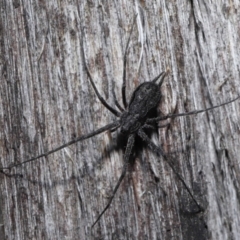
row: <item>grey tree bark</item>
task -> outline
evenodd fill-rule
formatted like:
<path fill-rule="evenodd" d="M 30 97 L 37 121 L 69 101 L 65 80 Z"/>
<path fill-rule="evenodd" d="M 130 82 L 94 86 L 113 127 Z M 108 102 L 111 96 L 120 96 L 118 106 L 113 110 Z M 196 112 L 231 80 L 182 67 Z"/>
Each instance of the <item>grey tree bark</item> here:
<path fill-rule="evenodd" d="M 1 74 L 0 97 L 0 145 L 1 167 L 26 160 L 31 157 L 52 149 L 117 119 L 98 101 L 83 67 L 82 47 L 84 48 L 88 65 L 99 92 L 114 107 L 112 88 L 114 83 L 117 97 L 120 101 L 123 70 L 123 56 L 134 15 L 138 14 L 131 39 L 127 65 L 127 98 L 140 83 L 151 80 L 162 71 L 170 68 L 170 73 L 162 86 L 163 98 L 158 110 L 164 114 L 186 112 L 197 109 L 202 109 L 223 103 L 238 96 L 240 92 L 239 75 L 240 43 L 240 0 L 230 1 L 189 0 L 141 1 L 97 1 L 63 0 L 35 1 L 1 0 L 0 31 L 1 42 L 0 65 Z M 118 132 L 107 132 L 73 145 L 42 159 L 11 169 L 12 178 L 0 173 L 0 239 L 225 239 L 240 239 L 240 137 L 240 100 L 206 113 L 167 120 L 170 124 L 152 137 L 153 141 L 163 148 L 183 176 L 197 199 L 204 208 L 203 212 L 197 214 L 197 209 L 186 190 L 163 159 L 156 156 L 150 149 L 137 147 L 135 158 L 110 207 L 91 231 L 91 225 L 105 206 L 121 172 L 124 143 L 117 141 Z"/>

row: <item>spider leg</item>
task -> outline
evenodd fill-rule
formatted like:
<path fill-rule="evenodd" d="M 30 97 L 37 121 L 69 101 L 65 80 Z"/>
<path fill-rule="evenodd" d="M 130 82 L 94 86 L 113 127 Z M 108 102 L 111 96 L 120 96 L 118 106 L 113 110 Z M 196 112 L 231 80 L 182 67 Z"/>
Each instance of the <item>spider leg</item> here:
<path fill-rule="evenodd" d="M 164 159 L 168 164 L 179 179 L 182 183 L 191 197 L 192 199 L 198 207 L 199 208 L 199 212 L 203 211 L 203 209 L 197 201 L 193 195 L 190 189 L 185 182 L 184 179 L 174 167 L 172 163 L 168 159 L 166 155 L 162 150 L 162 149 L 154 144 L 149 138 L 144 131 L 140 128 L 138 131 L 138 135 L 145 141 L 152 150 L 158 154 L 163 156 Z"/>
<path fill-rule="evenodd" d="M 0 168 L 0 170 L 6 169 L 10 169 L 17 166 L 30 162 L 31 162 L 42 157 L 46 157 L 51 154 L 60 150 L 75 143 L 89 138 L 99 134 L 105 131 L 110 129 L 119 127 L 120 125 L 119 121 L 112 123 L 105 126 L 85 135 L 83 135 L 70 141 L 69 142 L 62 145 L 49 151 L 39 155 L 31 158 L 27 160 L 20 163 L 14 164 L 8 167 L 4 167 Z"/>
<path fill-rule="evenodd" d="M 150 124 L 144 124 L 142 127 L 142 129 L 150 129 L 155 130 L 155 126 L 154 126 Z M 168 126 L 169 124 L 168 122 L 167 124 L 159 125 L 157 125 L 157 128 L 164 128 Z"/>
<path fill-rule="evenodd" d="M 165 120 L 169 118 L 173 118 L 177 117 L 184 116 L 192 115 L 204 112 L 209 111 L 214 109 L 231 103 L 235 101 L 240 98 L 240 96 L 237 97 L 229 101 L 212 107 L 200 110 L 196 110 L 185 113 L 174 114 L 170 114 L 168 115 L 155 118 L 147 119 L 146 123 L 150 123 L 157 122 L 163 120 Z"/>
<path fill-rule="evenodd" d="M 122 172 L 115 187 L 111 196 L 106 206 L 100 214 L 92 225 L 92 229 L 100 219 L 105 212 L 109 207 L 110 206 L 113 199 L 124 177 L 127 171 L 127 169 L 129 162 L 130 155 L 132 151 L 133 146 L 135 141 L 135 134 L 131 134 L 128 139 L 127 145 L 124 156 L 124 165 L 122 169 Z"/>
<path fill-rule="evenodd" d="M 115 104 L 120 111 L 123 112 L 124 110 L 120 104 L 119 103 L 116 97 L 115 90 L 114 91 L 115 85 L 115 84 L 113 81 L 112 88 L 112 92 Z"/>
<path fill-rule="evenodd" d="M 128 103 L 127 105 L 126 94 L 126 70 L 127 58 L 127 54 L 130 41 L 130 38 L 132 34 L 135 21 L 136 21 L 137 15 L 137 13 L 134 17 L 132 26 L 131 28 L 129 37 L 127 43 L 124 55 L 124 59 L 123 66 L 124 64 L 123 72 L 123 76 L 122 93 L 122 98 L 123 104 L 126 110 Z"/>
<path fill-rule="evenodd" d="M 164 128 L 169 126 L 170 124 L 171 123 L 168 123 L 164 124 L 160 125 L 160 124 L 156 126 L 159 128 Z"/>
<path fill-rule="evenodd" d="M 90 82 L 98 98 L 103 105 L 110 111 L 115 115 L 119 117 L 120 117 L 121 113 L 116 110 L 109 105 L 100 94 L 97 89 L 94 83 L 93 79 L 91 75 L 88 67 L 87 66 L 85 55 L 85 53 L 83 43 L 83 39 L 81 40 L 82 44 L 81 43 L 82 47 L 83 59 L 84 66 L 86 70 L 88 76 L 90 80 Z M 84 32 L 82 29 L 83 34 L 84 36 Z"/>

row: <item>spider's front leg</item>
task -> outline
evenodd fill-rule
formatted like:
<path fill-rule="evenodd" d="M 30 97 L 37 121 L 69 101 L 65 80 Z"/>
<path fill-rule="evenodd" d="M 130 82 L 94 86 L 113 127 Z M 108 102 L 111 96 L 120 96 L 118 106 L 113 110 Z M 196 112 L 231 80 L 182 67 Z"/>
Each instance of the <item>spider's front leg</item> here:
<path fill-rule="evenodd" d="M 187 184 L 185 183 L 184 179 L 174 167 L 172 163 L 168 159 L 166 155 L 161 148 L 155 145 L 146 134 L 143 130 L 143 128 L 140 128 L 137 133 L 140 138 L 147 143 L 150 148 L 156 153 L 159 155 L 161 155 L 168 164 L 179 179 L 182 183 L 197 206 L 199 210 L 198 212 L 200 212 L 204 210 L 195 198 Z"/>
<path fill-rule="evenodd" d="M 206 112 L 222 106 L 227 105 L 239 99 L 240 97 L 240 96 L 237 97 L 227 102 L 211 107 L 205 109 L 190 111 L 190 112 L 175 114 L 169 114 L 165 116 L 158 117 L 149 119 L 147 119 L 146 124 L 150 124 L 156 122 L 162 121 L 167 119 L 169 118 L 173 118 L 183 116 L 187 116 L 197 114 L 204 112 Z"/>
<path fill-rule="evenodd" d="M 122 172 L 115 187 L 111 196 L 108 201 L 107 205 L 106 206 L 100 214 L 92 225 L 92 229 L 100 219 L 105 212 L 109 207 L 110 206 L 113 199 L 123 179 L 126 174 L 132 149 L 134 145 L 135 139 L 135 135 L 134 133 L 129 135 L 127 144 L 124 156 L 124 164 L 122 170 Z"/>

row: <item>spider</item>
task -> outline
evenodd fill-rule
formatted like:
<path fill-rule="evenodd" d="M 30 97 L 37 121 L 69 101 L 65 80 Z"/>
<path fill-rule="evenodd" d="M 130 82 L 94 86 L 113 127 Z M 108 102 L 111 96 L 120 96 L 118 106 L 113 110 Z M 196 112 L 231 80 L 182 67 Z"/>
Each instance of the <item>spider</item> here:
<path fill-rule="evenodd" d="M 153 117 L 149 117 L 149 113 L 157 107 L 161 99 L 162 95 L 160 89 L 165 77 L 168 74 L 169 70 L 161 73 L 152 80 L 141 84 L 133 91 L 129 102 L 127 102 L 126 95 L 126 71 L 127 55 L 130 39 L 133 29 L 135 20 L 137 16 L 135 16 L 126 45 L 123 62 L 123 80 L 121 92 L 122 92 L 122 101 L 123 107 L 119 104 L 113 89 L 113 96 L 117 110 L 108 104 L 100 94 L 96 87 L 86 62 L 83 44 L 81 40 L 82 45 L 83 57 L 86 72 L 92 86 L 100 102 L 113 114 L 119 119 L 87 134 L 74 139 L 69 142 L 49 151 L 29 159 L 20 163 L 14 164 L 7 167 L 0 168 L 0 172 L 8 176 L 9 174 L 4 171 L 4 169 L 9 169 L 38 159 L 42 157 L 46 157 L 49 155 L 77 142 L 85 140 L 108 130 L 112 132 L 117 130 L 119 127 L 121 134 L 127 135 L 127 144 L 124 155 L 124 162 L 121 174 L 107 204 L 92 225 L 92 229 L 110 206 L 113 199 L 120 185 L 126 174 L 131 153 L 137 136 L 141 138 L 157 155 L 161 155 L 168 164 L 187 190 L 190 196 L 197 206 L 199 210 L 199 212 L 204 210 L 194 197 L 190 189 L 182 177 L 175 169 L 173 165 L 161 148 L 154 144 L 144 130 L 151 129 L 155 129 L 155 125 L 164 120 L 181 116 L 186 116 L 208 111 L 236 101 L 240 96 L 232 100 L 219 105 L 204 109 L 192 111 L 187 113 L 171 114 L 165 116 Z M 166 125 L 158 125 L 158 129 L 167 126 Z"/>

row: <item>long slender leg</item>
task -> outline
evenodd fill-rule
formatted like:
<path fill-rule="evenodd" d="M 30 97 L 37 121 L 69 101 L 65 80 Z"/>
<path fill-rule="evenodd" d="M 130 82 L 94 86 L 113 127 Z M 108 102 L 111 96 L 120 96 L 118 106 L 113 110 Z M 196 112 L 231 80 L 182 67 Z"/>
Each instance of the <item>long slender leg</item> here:
<path fill-rule="evenodd" d="M 66 147 L 71 145 L 75 143 L 86 139 L 92 137 L 105 131 L 114 128 L 119 127 L 119 121 L 112 123 L 105 126 L 88 134 L 80 136 L 80 137 L 73 139 L 73 140 L 47 152 L 39 155 L 35 157 L 33 157 L 27 160 L 20 163 L 14 164 L 8 167 L 6 167 L 0 168 L 0 170 L 6 169 L 10 169 L 17 166 L 30 162 L 31 162 L 42 157 L 45 157 Z"/>
<path fill-rule="evenodd" d="M 200 212 L 204 210 L 202 208 L 193 195 L 190 189 L 185 182 L 183 177 L 176 171 L 172 163 L 168 160 L 166 155 L 162 150 L 162 149 L 155 145 L 149 138 L 142 129 L 139 129 L 138 131 L 138 135 L 147 143 L 152 150 L 158 154 L 163 156 L 164 159 L 168 164 L 179 179 L 182 183 L 195 203 L 198 207 Z"/>
<path fill-rule="evenodd" d="M 124 110 L 117 100 L 115 92 L 114 88 L 115 90 L 115 85 L 113 81 L 112 88 L 112 92 L 114 99 L 115 104 L 120 111 L 123 112 Z"/>
<path fill-rule="evenodd" d="M 84 30 L 82 30 L 82 38 L 81 42 L 82 48 L 82 52 L 84 65 L 87 72 L 87 74 L 90 80 L 90 82 L 98 98 L 105 107 L 115 115 L 119 117 L 121 114 L 116 110 L 109 105 L 100 94 L 97 89 L 94 83 L 93 79 L 87 66 L 85 55 L 83 42 Z"/>
<path fill-rule="evenodd" d="M 134 24 L 136 20 L 137 17 L 137 13 L 134 18 L 130 33 L 127 43 L 124 55 L 124 60 L 123 64 L 124 64 L 123 72 L 123 76 L 122 93 L 122 98 L 123 104 L 126 110 L 127 107 L 126 92 L 126 70 L 127 58 L 127 54 L 130 41 L 130 38 L 133 31 Z"/>
<path fill-rule="evenodd" d="M 212 110 L 219 107 L 229 104 L 235 101 L 240 98 L 240 96 L 237 97 L 227 102 L 208 108 L 200 110 L 196 110 L 185 113 L 175 114 L 170 114 L 168 115 L 155 118 L 147 119 L 146 123 L 150 123 L 157 122 L 163 120 L 165 120 L 169 118 L 173 118 L 182 116 L 186 116 L 200 113 Z"/>
<path fill-rule="evenodd" d="M 127 171 L 128 163 L 129 165 L 129 160 L 133 145 L 134 145 L 135 139 L 135 134 L 131 134 L 128 139 L 126 150 L 124 156 L 124 164 L 120 178 L 119 178 L 117 183 L 113 191 L 113 193 L 108 201 L 107 205 L 106 206 L 97 218 L 93 224 L 92 227 L 92 229 L 95 225 L 100 219 L 105 212 L 109 207 L 123 179 Z"/>
<path fill-rule="evenodd" d="M 155 130 L 156 129 L 155 126 L 148 124 L 144 124 L 142 127 L 142 129 L 150 129 Z M 168 126 L 169 124 L 168 122 L 167 124 L 159 125 L 161 124 L 157 125 L 157 128 L 164 128 Z"/>

